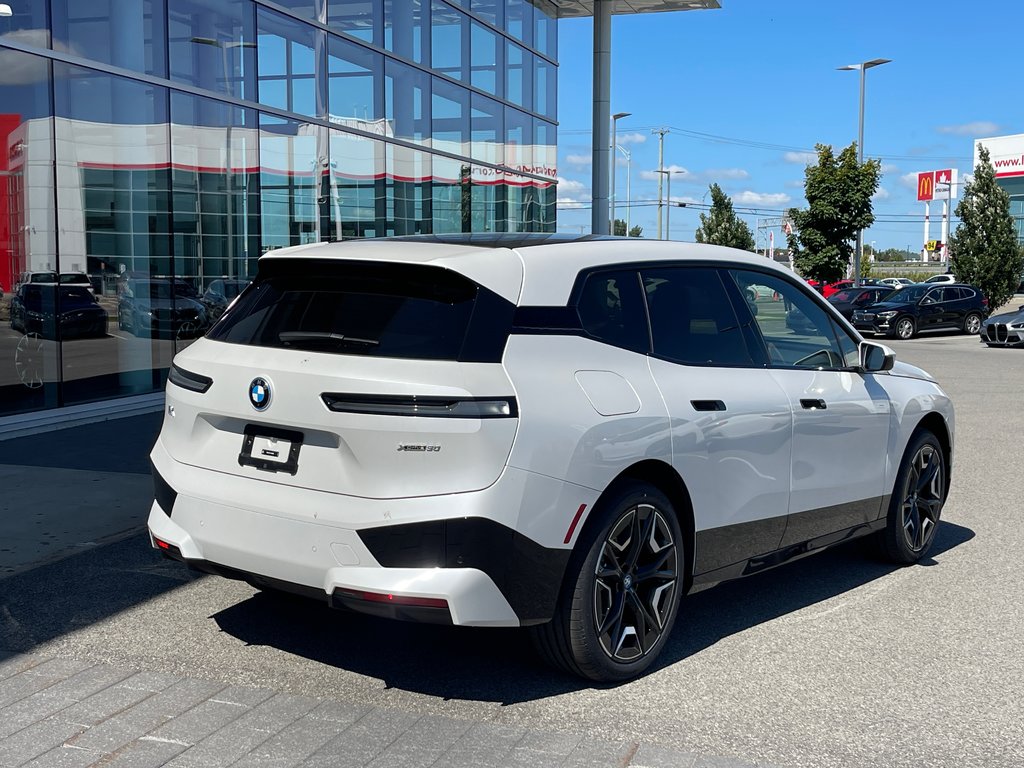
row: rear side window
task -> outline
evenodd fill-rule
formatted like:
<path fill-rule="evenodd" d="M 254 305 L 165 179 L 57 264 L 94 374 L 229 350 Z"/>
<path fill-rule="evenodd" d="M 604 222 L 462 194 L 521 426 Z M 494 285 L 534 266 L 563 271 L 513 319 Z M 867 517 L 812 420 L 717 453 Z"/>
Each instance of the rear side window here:
<path fill-rule="evenodd" d="M 679 267 L 643 270 L 642 275 L 650 317 L 654 354 L 689 365 L 750 366 L 755 364 L 748 350 L 743 331 L 717 269 Z M 745 299 L 752 304 L 756 301 L 756 295 Z"/>
<path fill-rule="evenodd" d="M 511 323 L 513 304 L 461 275 L 438 267 L 402 264 L 281 258 L 262 264 L 256 281 L 206 335 L 212 340 L 263 347 L 298 349 L 338 354 L 437 360 L 500 362 Z"/>
<path fill-rule="evenodd" d="M 587 277 L 577 301 L 577 307 L 582 327 L 589 335 L 613 345 L 638 352 L 648 352 L 650 347 L 645 310 L 637 272 L 632 269 L 619 271 L 594 273 Z"/>

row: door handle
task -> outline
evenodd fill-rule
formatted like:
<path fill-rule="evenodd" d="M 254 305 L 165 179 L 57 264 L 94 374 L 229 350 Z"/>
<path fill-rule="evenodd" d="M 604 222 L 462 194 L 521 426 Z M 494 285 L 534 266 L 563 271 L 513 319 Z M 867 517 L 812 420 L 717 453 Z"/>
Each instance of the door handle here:
<path fill-rule="evenodd" d="M 727 410 L 725 403 L 720 400 L 691 400 L 692 407 L 697 411 L 723 411 Z"/>
<path fill-rule="evenodd" d="M 813 410 L 826 409 L 827 407 L 825 400 L 808 398 L 800 400 L 801 406 L 805 409 Z"/>

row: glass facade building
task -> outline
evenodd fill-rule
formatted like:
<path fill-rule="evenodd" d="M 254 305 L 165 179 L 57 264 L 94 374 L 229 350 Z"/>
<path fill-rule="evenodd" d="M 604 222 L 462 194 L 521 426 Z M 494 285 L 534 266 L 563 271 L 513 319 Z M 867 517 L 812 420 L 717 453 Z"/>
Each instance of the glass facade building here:
<path fill-rule="evenodd" d="M 556 8 L 542 0 L 11 0 L 11 15 L 0 16 L 0 388 L 0 416 L 159 391 L 172 355 L 202 332 L 255 271 L 257 258 L 268 250 L 311 242 L 419 233 L 555 231 Z M 108 314 L 106 334 L 80 334 L 82 285 Z"/>

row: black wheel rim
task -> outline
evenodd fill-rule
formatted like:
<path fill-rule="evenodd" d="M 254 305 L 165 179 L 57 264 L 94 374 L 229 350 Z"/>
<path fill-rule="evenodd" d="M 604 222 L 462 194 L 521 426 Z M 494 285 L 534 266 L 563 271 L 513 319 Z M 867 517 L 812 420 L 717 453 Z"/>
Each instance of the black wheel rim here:
<path fill-rule="evenodd" d="M 665 630 L 674 609 L 678 566 L 677 547 L 671 528 L 662 513 L 651 504 L 638 504 L 625 512 L 611 528 L 604 542 L 597 562 L 594 592 L 595 626 L 602 649 L 613 661 L 632 662 L 645 656 L 657 645 Z"/>
<path fill-rule="evenodd" d="M 913 322 L 907 319 L 899 321 L 897 328 L 897 332 L 900 338 L 906 339 L 911 337 L 913 333 Z"/>
<path fill-rule="evenodd" d="M 944 485 L 942 456 L 933 445 L 925 445 L 920 448 L 912 461 L 908 475 L 902 506 L 902 526 L 906 544 L 914 552 L 921 552 L 929 546 L 934 536 L 941 511 L 943 501 Z"/>

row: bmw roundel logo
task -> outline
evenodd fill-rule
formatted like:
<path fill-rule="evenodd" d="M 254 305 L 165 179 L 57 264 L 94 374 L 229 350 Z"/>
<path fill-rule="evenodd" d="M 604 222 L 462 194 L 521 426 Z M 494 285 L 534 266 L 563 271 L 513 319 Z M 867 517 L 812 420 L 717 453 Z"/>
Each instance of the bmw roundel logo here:
<path fill-rule="evenodd" d="M 250 382 L 249 391 L 249 401 L 254 408 L 259 411 L 263 411 L 269 406 L 271 398 L 271 388 L 269 382 L 261 377 L 257 377 Z"/>

